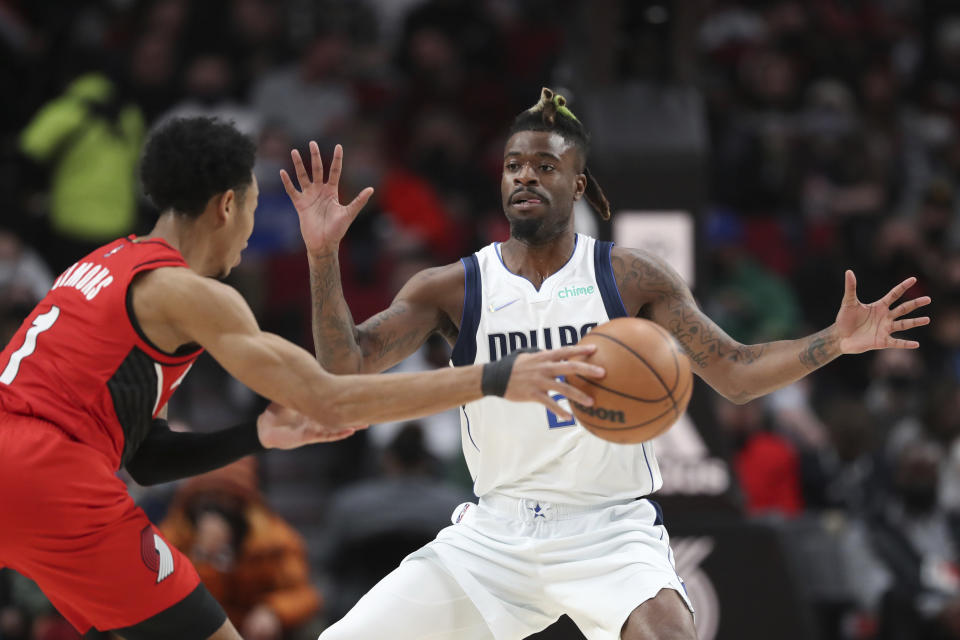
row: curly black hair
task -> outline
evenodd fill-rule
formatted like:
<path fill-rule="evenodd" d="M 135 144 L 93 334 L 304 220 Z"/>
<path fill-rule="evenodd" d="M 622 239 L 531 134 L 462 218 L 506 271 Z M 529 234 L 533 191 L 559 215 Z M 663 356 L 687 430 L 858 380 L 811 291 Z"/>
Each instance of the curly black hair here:
<path fill-rule="evenodd" d="M 252 183 L 251 173 L 254 165 L 256 144 L 230 123 L 207 117 L 174 118 L 153 133 L 146 144 L 141 163 L 140 173 L 145 193 L 161 211 L 171 211 L 197 218 L 203 211 L 210 198 L 229 189 L 237 190 L 238 198 L 244 197 L 246 188 Z"/>
<path fill-rule="evenodd" d="M 604 220 L 608 220 L 611 214 L 610 205 L 601 187 L 586 166 L 586 159 L 589 153 L 590 141 L 589 134 L 583 125 L 566 106 L 566 99 L 561 95 L 548 88 L 542 88 L 540 99 L 536 105 L 520 113 L 514 120 L 508 132 L 509 137 L 520 131 L 540 131 L 557 133 L 578 149 L 583 163 L 583 172 L 587 179 L 587 186 L 584 195 L 587 200 Z"/>

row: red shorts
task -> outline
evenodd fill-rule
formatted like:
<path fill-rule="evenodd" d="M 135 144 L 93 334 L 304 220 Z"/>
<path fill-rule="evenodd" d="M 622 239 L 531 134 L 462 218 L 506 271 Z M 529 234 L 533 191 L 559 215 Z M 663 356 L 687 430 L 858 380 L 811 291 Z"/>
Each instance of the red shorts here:
<path fill-rule="evenodd" d="M 0 411 L 0 567 L 6 566 L 36 581 L 53 604 L 83 635 L 92 627 L 103 631 L 132 626 L 178 603 L 200 584 L 196 570 L 183 554 L 167 543 L 128 494 L 125 484 L 117 477 L 104 453 L 72 440 L 51 423 Z"/>

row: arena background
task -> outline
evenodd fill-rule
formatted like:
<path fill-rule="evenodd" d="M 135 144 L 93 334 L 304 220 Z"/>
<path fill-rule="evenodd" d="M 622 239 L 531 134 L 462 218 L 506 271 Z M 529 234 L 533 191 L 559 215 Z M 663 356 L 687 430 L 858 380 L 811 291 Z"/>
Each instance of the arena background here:
<path fill-rule="evenodd" d="M 731 405 L 699 381 L 688 416 L 657 443 L 666 486 L 659 493 L 680 571 L 697 606 L 700 639 L 960 639 L 960 572 L 956 516 L 960 507 L 960 265 L 956 187 L 960 160 L 960 5 L 949 0 L 470 0 L 155 0 L 46 1 L 0 0 L 0 337 L 5 343 L 57 273 L 94 244 L 149 229 L 155 216 L 136 183 L 136 158 L 148 129 L 171 115 L 210 114 L 231 119 L 257 139 L 261 199 L 250 247 L 231 281 L 248 299 L 263 327 L 311 348 L 307 268 L 296 220 L 277 174 L 314 137 L 327 158 L 336 142 L 345 145 L 344 196 L 373 184 L 378 192 L 349 232 L 341 250 L 345 292 L 357 322 L 382 309 L 412 272 L 457 258 L 507 234 L 497 189 L 504 130 L 513 116 L 536 101 L 541 85 L 560 89 L 594 137 L 590 166 L 614 206 L 613 223 L 578 210 L 578 227 L 665 255 L 689 280 L 703 309 L 735 338 L 751 343 L 808 334 L 833 322 L 841 297 L 844 268 L 856 270 L 862 300 L 873 300 L 909 274 L 920 278 L 910 295 L 932 294 L 932 326 L 915 331 L 921 350 L 844 357 L 796 385 L 743 406 Z M 445 524 L 453 507 L 470 494 L 454 412 L 411 425 L 379 425 L 342 443 L 264 455 L 209 478 L 147 489 L 129 483 L 139 503 L 194 556 L 246 638 L 310 638 L 344 613 L 366 588 Z M 205 357 L 193 368 L 170 408 L 181 428 L 211 431 L 255 416 L 264 404 Z M 75 638 L 28 580 L 0 571 L 0 638 Z M 409 370 L 446 365 L 446 345 L 433 342 L 401 366 Z M 579 638 L 577 630 L 563 620 L 538 638 Z"/>

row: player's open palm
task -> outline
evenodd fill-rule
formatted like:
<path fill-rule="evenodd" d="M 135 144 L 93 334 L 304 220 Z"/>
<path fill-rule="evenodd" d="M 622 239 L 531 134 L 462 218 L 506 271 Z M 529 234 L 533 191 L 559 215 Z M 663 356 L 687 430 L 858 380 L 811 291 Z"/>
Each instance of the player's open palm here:
<path fill-rule="evenodd" d="M 858 300 L 856 293 L 856 279 L 852 270 L 847 270 L 845 276 L 845 293 L 836 321 L 837 332 L 841 353 L 854 354 L 876 349 L 897 348 L 913 349 L 920 347 L 918 342 L 894 337 L 894 333 L 929 324 L 930 318 L 926 316 L 909 318 L 903 317 L 921 307 L 928 305 L 931 301 L 930 297 L 924 296 L 912 299 L 892 307 L 916 282 L 915 276 L 908 278 L 895 287 L 879 300 L 869 304 L 865 304 Z"/>
<path fill-rule="evenodd" d="M 265 448 L 284 449 L 292 449 L 308 444 L 337 441 L 346 438 L 356 432 L 357 428 L 332 428 L 319 423 L 294 410 L 272 402 L 257 420 L 257 430 L 260 441 Z"/>
<path fill-rule="evenodd" d="M 308 252 L 324 252 L 336 250 L 347 229 L 374 192 L 373 187 L 367 187 L 348 204 L 341 205 L 339 195 L 339 181 L 342 169 L 343 150 L 341 145 L 336 144 L 327 181 L 323 180 L 323 168 L 318 145 L 315 141 L 309 142 L 312 176 L 308 173 L 298 150 L 292 150 L 291 155 L 300 190 L 295 187 L 291 178 L 284 169 L 280 171 L 281 179 L 288 194 L 298 213 L 302 235 Z"/>
<path fill-rule="evenodd" d="M 573 416 L 557 402 L 557 392 L 577 403 L 587 406 L 593 405 L 593 398 L 561 379 L 578 375 L 593 379 L 601 379 L 605 374 L 605 370 L 601 367 L 582 361 L 596 350 L 595 345 L 578 345 L 549 350 L 520 354 L 514 364 L 504 396 L 508 400 L 520 402 L 529 401 L 539 402 L 563 419 L 569 419 Z"/>

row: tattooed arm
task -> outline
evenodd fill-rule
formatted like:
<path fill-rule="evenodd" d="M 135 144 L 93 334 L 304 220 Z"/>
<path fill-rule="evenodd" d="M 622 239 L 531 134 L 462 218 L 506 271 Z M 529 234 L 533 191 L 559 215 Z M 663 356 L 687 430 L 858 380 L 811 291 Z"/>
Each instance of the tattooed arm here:
<path fill-rule="evenodd" d="M 744 345 L 732 339 L 699 309 L 688 287 L 671 267 L 654 255 L 638 250 L 614 248 L 612 257 L 614 272 L 628 313 L 649 318 L 668 329 L 675 337 L 692 361 L 694 371 L 717 391 L 733 402 L 743 403 L 792 383 L 843 354 L 883 348 L 917 348 L 919 343 L 893 338 L 891 333 L 927 324 L 929 317 L 896 319 L 930 302 L 928 296 L 910 300 L 891 310 L 890 306 L 915 283 L 914 277 L 904 281 L 880 300 L 866 306 L 856 298 L 856 282 L 852 271 L 847 271 L 845 294 L 835 323 L 822 331 L 803 338 L 752 345 Z"/>
<path fill-rule="evenodd" d="M 419 348 L 432 333 L 439 332 L 452 344 L 459 332 L 451 318 L 459 319 L 462 306 L 464 283 L 463 266 L 456 263 L 419 272 L 408 281 L 397 295 L 389 308 L 375 315 L 359 326 L 355 324 L 342 292 L 338 262 L 335 253 L 327 255 L 310 255 L 311 296 L 313 309 L 313 333 L 317 359 L 326 369 L 335 373 L 367 373 L 383 371 L 404 359 Z"/>
<path fill-rule="evenodd" d="M 389 308 L 357 327 L 343 296 L 338 258 L 339 245 L 348 228 L 373 193 L 373 188 L 366 188 L 350 203 L 344 205 L 339 202 L 339 179 L 342 171 L 343 149 L 339 144 L 335 147 L 327 180 L 323 180 L 323 166 L 318 145 L 312 140 L 309 144 L 311 159 L 311 174 L 306 168 L 298 150 L 292 150 L 291 155 L 299 189 L 284 169 L 279 174 L 300 219 L 300 227 L 309 258 L 314 340 L 317 359 L 326 370 L 336 373 L 378 372 L 388 368 L 412 353 L 434 332 L 439 331 L 452 341 L 458 333 L 453 319 L 459 321 L 463 295 L 463 267 L 459 264 L 426 270 L 414 276 L 400 292 Z"/>

